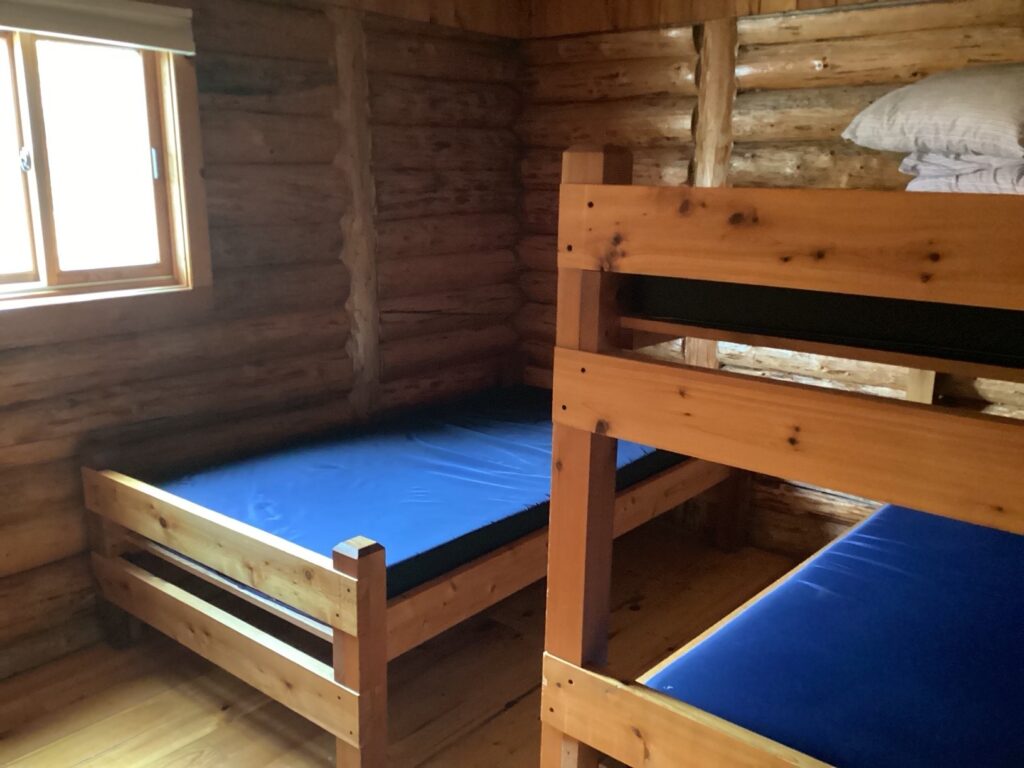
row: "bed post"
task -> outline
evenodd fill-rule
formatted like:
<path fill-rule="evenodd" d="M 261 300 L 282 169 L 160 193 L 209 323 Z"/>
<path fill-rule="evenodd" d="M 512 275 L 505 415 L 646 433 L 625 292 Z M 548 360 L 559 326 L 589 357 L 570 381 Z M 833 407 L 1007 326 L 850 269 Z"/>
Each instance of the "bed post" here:
<path fill-rule="evenodd" d="M 101 596 L 97 606 L 97 614 L 104 637 L 111 646 L 120 649 L 126 648 L 140 639 L 142 634 L 142 622 L 123 609 Z M 107 558 L 115 558 L 137 549 L 131 541 L 127 530 L 95 513 L 89 513 L 87 526 L 91 551 Z"/>
<path fill-rule="evenodd" d="M 337 743 L 337 768 L 383 768 L 387 761 L 387 608 L 385 551 L 381 545 L 361 536 L 338 545 L 333 552 L 334 569 L 356 579 L 356 634 L 351 636 L 335 628 L 333 648 L 333 661 L 335 681 L 358 693 L 359 731 L 360 748 L 356 748 L 339 739 Z"/>
<path fill-rule="evenodd" d="M 607 652 L 617 441 L 602 434 L 555 424 L 553 429 L 551 514 L 549 533 L 548 588 L 545 645 L 547 652 L 578 665 L 605 663 Z M 609 304 L 615 299 L 612 277 L 600 272 L 559 268 L 556 345 L 565 348 L 597 352 L 606 347 L 617 330 Z M 632 180 L 632 155 L 626 150 L 608 148 L 603 150 L 571 149 L 563 156 L 562 183 L 629 184 Z M 598 753 L 544 724 L 542 731 L 541 768 L 596 768 Z M 563 206 L 563 216 L 572 214 Z"/>

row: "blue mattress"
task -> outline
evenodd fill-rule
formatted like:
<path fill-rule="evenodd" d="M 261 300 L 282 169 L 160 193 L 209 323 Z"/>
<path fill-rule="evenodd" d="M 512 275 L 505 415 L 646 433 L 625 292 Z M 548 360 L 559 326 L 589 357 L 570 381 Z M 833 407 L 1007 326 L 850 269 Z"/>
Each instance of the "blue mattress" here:
<path fill-rule="evenodd" d="M 651 687 L 840 768 L 971 766 L 979 768 L 1021 768 L 1024 757 L 1024 537 L 889 506 L 820 553 L 778 587 L 646 682 Z"/>
<path fill-rule="evenodd" d="M 338 543 L 361 534 L 386 547 L 389 596 L 398 595 L 547 525 L 551 456 L 550 392 L 523 388 L 497 390 L 451 405 L 408 413 L 387 422 L 216 466 L 189 475 L 155 481 L 155 485 L 173 494 L 328 556 Z M 619 487 L 626 487 L 682 461 L 680 457 L 629 443 L 619 442 Z"/>

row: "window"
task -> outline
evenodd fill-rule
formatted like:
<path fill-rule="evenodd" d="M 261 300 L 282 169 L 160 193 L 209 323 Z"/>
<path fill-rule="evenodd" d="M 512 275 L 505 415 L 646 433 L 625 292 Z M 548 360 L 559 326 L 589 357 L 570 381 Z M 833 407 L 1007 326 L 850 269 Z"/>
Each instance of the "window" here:
<path fill-rule="evenodd" d="M 205 212 L 197 209 L 202 197 L 188 186 L 201 183 L 194 142 L 188 142 L 188 130 L 197 130 L 195 116 L 183 116 L 183 108 L 196 112 L 194 82 L 184 84 L 192 103 L 182 104 L 183 80 L 195 77 L 180 54 L 152 45 L 151 32 L 166 33 L 166 17 L 155 26 L 144 23 L 155 7 L 127 1 L 102 4 L 102 11 L 70 10 L 58 0 L 13 0 L 13 11 L 0 8 L 0 308 L 68 295 L 188 288 L 196 283 L 195 257 L 205 244 Z M 29 20 L 25 27 L 6 24 L 5 14 Z M 169 12 L 173 21 L 182 18 L 179 9 L 157 9 Z M 112 28 L 109 38 L 95 30 Z"/>

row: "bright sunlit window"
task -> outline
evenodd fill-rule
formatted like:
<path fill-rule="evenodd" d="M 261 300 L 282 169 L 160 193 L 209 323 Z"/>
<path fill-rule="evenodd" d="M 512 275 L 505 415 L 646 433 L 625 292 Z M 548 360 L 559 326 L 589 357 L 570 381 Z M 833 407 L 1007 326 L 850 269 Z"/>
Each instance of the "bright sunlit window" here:
<path fill-rule="evenodd" d="M 126 289 L 176 287 L 189 285 L 189 238 L 185 184 L 188 173 L 182 165 L 181 133 L 178 124 L 175 55 L 168 52 L 0 28 L 0 309 L 6 301 Z"/>

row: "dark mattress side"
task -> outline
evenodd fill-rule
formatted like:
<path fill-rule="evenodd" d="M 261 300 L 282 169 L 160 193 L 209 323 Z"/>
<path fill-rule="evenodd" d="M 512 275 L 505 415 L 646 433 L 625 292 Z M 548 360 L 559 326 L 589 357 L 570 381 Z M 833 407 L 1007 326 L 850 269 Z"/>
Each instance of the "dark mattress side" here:
<path fill-rule="evenodd" d="M 330 557 L 334 545 L 359 534 L 380 542 L 386 549 L 389 597 L 399 595 L 547 525 L 551 459 L 551 392 L 524 388 L 498 389 L 450 404 L 414 410 L 376 424 L 355 428 L 155 482 L 163 490 Z M 618 486 L 627 487 L 683 461 L 678 456 L 620 440 L 618 454 Z"/>
<path fill-rule="evenodd" d="M 636 277 L 630 280 L 629 313 L 645 317 L 744 333 L 761 334 L 1007 367 L 1024 367 L 1024 312 L 756 286 L 645 276 Z"/>
<path fill-rule="evenodd" d="M 830 764 L 847 768 L 934 768 L 938 766 L 984 766 L 988 768 L 1024 767 L 1024 732 L 1020 723 L 1024 707 L 1024 537 L 890 505 L 834 543 L 646 682 L 648 686 Z"/>

